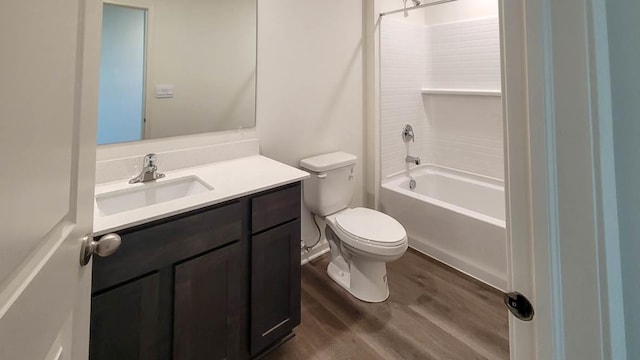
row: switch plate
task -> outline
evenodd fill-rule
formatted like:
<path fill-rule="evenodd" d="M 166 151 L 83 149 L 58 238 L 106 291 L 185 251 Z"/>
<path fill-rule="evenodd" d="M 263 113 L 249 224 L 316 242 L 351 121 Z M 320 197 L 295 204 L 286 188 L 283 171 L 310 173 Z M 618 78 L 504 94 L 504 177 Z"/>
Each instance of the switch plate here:
<path fill-rule="evenodd" d="M 158 98 L 173 98 L 175 93 L 174 90 L 174 85 L 156 85 L 155 88 L 155 97 Z"/>

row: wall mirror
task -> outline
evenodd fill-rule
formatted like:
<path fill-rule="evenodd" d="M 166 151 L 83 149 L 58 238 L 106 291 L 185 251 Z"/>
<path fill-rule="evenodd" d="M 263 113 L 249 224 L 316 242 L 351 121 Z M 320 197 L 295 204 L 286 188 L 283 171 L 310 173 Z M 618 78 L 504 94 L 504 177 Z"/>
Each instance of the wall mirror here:
<path fill-rule="evenodd" d="M 103 17 L 100 74 L 98 129 L 98 145 L 251 127 L 255 127 L 256 57 L 256 27 L 257 19 L 256 0 L 126 0 L 126 2 L 104 2 Z"/>

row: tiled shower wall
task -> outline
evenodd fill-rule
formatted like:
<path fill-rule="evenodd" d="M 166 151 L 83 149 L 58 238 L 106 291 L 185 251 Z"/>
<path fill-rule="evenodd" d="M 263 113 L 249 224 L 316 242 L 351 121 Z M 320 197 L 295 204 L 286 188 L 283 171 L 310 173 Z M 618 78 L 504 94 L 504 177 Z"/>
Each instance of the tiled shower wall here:
<path fill-rule="evenodd" d="M 382 179 L 405 168 L 404 158 L 407 152 L 422 159 L 424 163 L 430 163 L 503 179 L 503 141 L 501 96 L 446 95 L 430 95 L 421 93 L 422 88 L 463 90 L 467 89 L 500 90 L 500 51 L 498 18 L 492 17 L 431 26 L 408 23 L 393 19 L 383 19 L 381 26 L 381 163 Z M 403 143 L 400 135 L 405 123 L 414 126 L 416 141 L 407 145 Z"/>
<path fill-rule="evenodd" d="M 423 98 L 420 91 L 426 72 L 426 65 L 427 47 L 425 26 L 412 23 L 407 23 L 392 19 L 383 18 L 380 29 L 381 83 L 381 107 L 380 111 L 381 124 L 380 128 L 381 142 L 380 146 L 381 158 L 382 179 L 392 173 L 405 169 L 404 161 L 407 151 L 407 145 L 402 141 L 401 134 L 404 124 L 411 124 L 414 128 L 417 141 L 409 144 L 409 152 L 413 155 L 424 156 L 423 149 L 427 125 L 424 111 Z"/>

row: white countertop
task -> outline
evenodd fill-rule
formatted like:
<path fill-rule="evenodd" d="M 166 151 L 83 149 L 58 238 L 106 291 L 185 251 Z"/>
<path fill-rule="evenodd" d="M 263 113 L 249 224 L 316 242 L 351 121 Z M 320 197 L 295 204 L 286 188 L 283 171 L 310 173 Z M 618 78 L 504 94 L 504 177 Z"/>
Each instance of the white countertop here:
<path fill-rule="evenodd" d="M 94 236 L 116 231 L 168 217 L 188 211 L 219 203 L 309 178 L 309 173 L 260 155 L 256 155 L 222 162 L 165 172 L 158 170 L 167 176 L 155 182 L 162 182 L 189 176 L 197 176 L 215 189 L 207 192 L 107 216 L 101 216 L 94 198 Z M 128 179 L 96 186 L 96 195 L 129 188 L 146 186 L 144 184 L 129 184 Z"/>

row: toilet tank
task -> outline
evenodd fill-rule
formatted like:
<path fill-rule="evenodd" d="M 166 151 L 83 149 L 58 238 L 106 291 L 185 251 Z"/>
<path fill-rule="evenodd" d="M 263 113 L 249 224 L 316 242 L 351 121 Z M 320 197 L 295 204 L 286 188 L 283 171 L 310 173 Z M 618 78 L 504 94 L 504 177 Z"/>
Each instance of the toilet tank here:
<path fill-rule="evenodd" d="M 303 169 L 311 173 L 311 177 L 304 182 L 303 186 L 304 202 L 307 208 L 313 213 L 320 216 L 325 216 L 347 208 L 351 201 L 354 193 L 355 181 L 355 177 L 354 170 L 357 159 L 355 155 L 343 152 L 335 152 L 301 160 L 300 165 Z"/>

